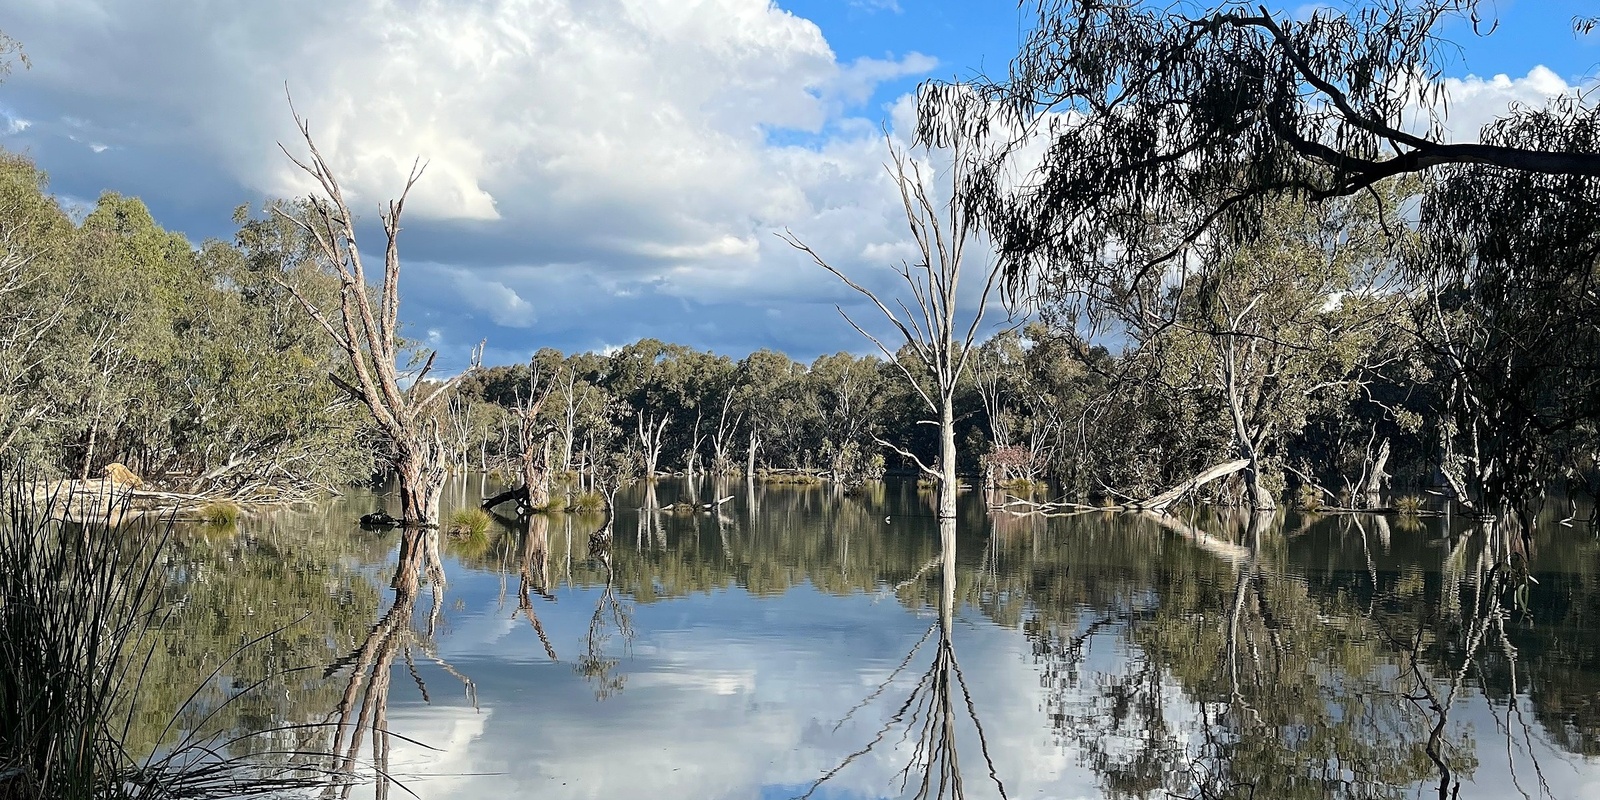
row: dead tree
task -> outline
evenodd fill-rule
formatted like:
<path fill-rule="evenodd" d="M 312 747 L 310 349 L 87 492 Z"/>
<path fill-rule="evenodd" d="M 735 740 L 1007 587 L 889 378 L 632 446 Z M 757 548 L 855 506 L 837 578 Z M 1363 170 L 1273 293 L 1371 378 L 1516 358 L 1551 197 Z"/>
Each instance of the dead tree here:
<path fill-rule="evenodd" d="M 402 388 L 403 377 L 397 365 L 401 343 L 398 323 L 400 263 L 397 244 L 405 199 L 426 168 L 420 161 L 413 165 L 399 198 L 389 201 L 381 216 L 386 239 L 381 288 L 375 305 L 357 239 L 355 218 L 346 201 L 334 172 L 312 139 L 308 122 L 295 113 L 294 119 L 310 157 L 302 160 L 280 143 L 280 149 L 298 167 L 316 180 L 321 190 L 296 211 L 274 208 L 313 238 L 322 261 L 340 280 L 338 313 L 326 313 L 280 276 L 275 280 L 292 294 L 346 355 L 354 379 L 329 373 L 335 384 L 367 407 L 392 445 L 392 464 L 399 481 L 403 525 L 432 527 L 438 524 L 439 500 L 446 475 L 448 454 L 440 436 L 438 420 L 426 411 L 480 364 L 482 344 L 475 350 L 470 368 L 453 378 L 431 384 L 423 383 L 438 354 L 429 350 L 421 370 L 413 377 L 411 393 Z"/>
<path fill-rule="evenodd" d="M 910 367 L 879 339 L 868 332 L 840 308 L 839 312 L 854 329 L 874 343 L 890 362 L 896 365 L 936 420 L 925 420 L 940 427 L 940 451 L 936 466 L 930 466 L 903 447 L 874 436 L 875 441 L 917 464 L 921 471 L 940 481 L 938 514 L 942 519 L 955 517 L 956 483 L 956 456 L 954 430 L 954 399 L 958 380 L 967 366 L 988 301 L 1000 278 L 998 262 L 991 259 L 985 270 L 981 295 L 969 324 L 959 332 L 957 291 L 973 221 L 957 202 L 940 203 L 931 198 L 922 166 L 890 142 L 888 169 L 899 191 L 906 220 L 919 254 L 916 264 L 903 263 L 895 268 L 910 290 L 915 307 L 891 298 L 900 311 L 896 312 L 873 292 L 830 264 L 787 230 L 780 237 L 872 302 L 898 333 L 913 356 Z M 952 185 L 961 187 L 970 156 L 958 141 L 949 170 Z M 923 377 L 932 379 L 932 391 L 923 384 Z"/>

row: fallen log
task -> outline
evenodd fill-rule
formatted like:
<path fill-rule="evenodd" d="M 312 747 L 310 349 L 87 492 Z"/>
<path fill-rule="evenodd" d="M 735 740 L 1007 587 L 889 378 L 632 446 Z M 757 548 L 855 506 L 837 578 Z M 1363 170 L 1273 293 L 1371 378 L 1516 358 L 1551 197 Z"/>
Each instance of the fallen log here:
<path fill-rule="evenodd" d="M 529 497 L 529 491 L 527 485 L 505 491 L 484 500 L 480 507 L 484 510 L 490 510 L 506 502 L 513 500 L 518 500 L 520 505 L 524 505 Z"/>
<path fill-rule="evenodd" d="M 1239 459 L 1213 466 L 1163 492 L 1143 501 L 1133 501 L 1127 504 L 1129 508 L 1148 511 L 1162 511 L 1188 494 L 1209 483 L 1241 471 L 1249 465 L 1249 459 Z"/>
<path fill-rule="evenodd" d="M 1040 515 L 1047 516 L 1068 516 L 1089 511 L 1103 510 L 1099 507 L 1063 501 L 1038 502 L 1019 498 L 1013 495 L 1006 494 L 1007 501 L 997 508 L 1001 511 L 1018 516 Z"/>

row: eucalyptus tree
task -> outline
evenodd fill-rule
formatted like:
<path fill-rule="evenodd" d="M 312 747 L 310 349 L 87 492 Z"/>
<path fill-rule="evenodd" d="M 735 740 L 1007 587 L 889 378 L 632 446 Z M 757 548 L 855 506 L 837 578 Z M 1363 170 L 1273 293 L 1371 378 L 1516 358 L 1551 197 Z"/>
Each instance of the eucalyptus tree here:
<path fill-rule="evenodd" d="M 1421 300 L 1414 309 L 1415 331 L 1429 355 L 1428 365 L 1434 372 L 1443 459 L 1439 469 L 1464 504 L 1481 513 L 1495 515 L 1532 510 L 1553 476 L 1582 470 L 1600 454 L 1600 224 L 1600 181 L 1588 176 L 1453 167 L 1440 172 L 1422 197 L 1419 225 L 1426 246 L 1418 250 L 1413 267 Z M 1497 147 L 1568 152 L 1600 151 L 1600 125 L 1572 126 L 1573 110 L 1556 108 L 1516 115 L 1485 128 L 1484 140 Z"/>
<path fill-rule="evenodd" d="M 848 353 L 819 356 L 808 369 L 806 398 L 810 413 L 820 426 L 822 456 L 837 480 L 849 480 L 859 477 L 878 477 L 874 473 L 881 474 L 881 455 L 877 460 L 877 469 L 864 448 L 871 445 L 873 436 L 880 436 L 885 376 L 878 359 L 869 356 L 858 359 Z"/>
<path fill-rule="evenodd" d="M 738 398 L 735 403 L 736 410 L 743 413 L 747 427 L 746 457 L 746 477 L 753 477 L 760 463 L 774 464 L 781 456 L 788 466 L 799 466 L 797 462 L 802 447 L 796 442 L 796 428 L 788 422 L 800 416 L 802 403 L 797 390 L 805 372 L 805 367 L 781 353 L 766 348 L 749 354 L 738 363 Z M 764 462 L 758 458 L 763 452 L 766 456 Z"/>
<path fill-rule="evenodd" d="M 47 448 L 43 432 L 57 408 L 57 397 L 35 390 L 45 373 L 58 371 L 63 365 L 55 340 L 74 303 L 74 286 L 67 269 L 74 227 L 66 215 L 44 192 L 44 175 L 25 157 L 0 152 L 0 458 L 28 450 L 22 461 L 38 463 Z"/>
<path fill-rule="evenodd" d="M 439 501 L 446 474 L 446 454 L 436 419 L 426 411 L 450 392 L 460 378 L 478 367 L 478 350 L 468 371 L 429 387 L 424 381 L 438 354 L 430 351 L 412 381 L 427 390 L 407 394 L 398 363 L 403 345 L 399 330 L 399 282 L 401 265 L 397 244 L 406 196 L 424 171 L 420 163 L 414 165 L 398 198 L 390 201 L 380 216 L 386 239 L 380 292 L 374 303 L 357 237 L 355 219 L 333 170 L 314 143 L 308 122 L 295 113 L 295 122 L 308 154 L 304 159 L 279 146 L 294 164 L 316 181 L 322 194 L 310 197 L 300 213 L 278 210 L 314 239 L 322 262 L 340 281 L 338 312 L 326 311 L 288 282 L 283 283 L 346 356 L 354 380 L 330 374 L 336 384 L 369 409 L 392 447 L 391 462 L 399 480 L 403 525 L 432 527 L 438 524 Z"/>
<path fill-rule="evenodd" d="M 1438 30 L 1449 21 L 1480 23 L 1480 0 L 1366 0 L 1310 7 L 1301 17 L 1243 0 L 1175 4 L 1155 1 L 1035 0 L 1035 22 L 1004 80 L 925 85 L 919 104 L 919 137 L 933 144 L 975 138 L 1001 141 L 1001 149 L 1044 146 L 1036 173 L 1019 183 L 999 159 L 968 174 L 961 195 L 986 221 L 1014 281 L 1036 274 L 1082 290 L 1154 280 L 1153 267 L 1229 217 L 1236 221 L 1230 236 L 1250 238 L 1263 200 L 1286 193 L 1311 200 L 1353 195 L 1392 177 L 1449 165 L 1485 165 L 1507 171 L 1600 177 L 1600 151 L 1579 138 L 1511 141 L 1446 140 L 1443 65 L 1453 50 Z M 1568 97 L 1545 109 L 1517 108 L 1507 114 L 1573 131 L 1592 130 L 1600 121 L 1600 106 Z M 1138 258 L 1123 250 L 1148 238 L 1154 225 L 1179 232 L 1165 251 Z"/>
<path fill-rule="evenodd" d="M 911 304 L 890 297 L 898 312 L 875 292 L 836 268 L 789 231 L 780 236 L 855 291 L 866 297 L 894 328 L 902 345 L 915 357 L 911 365 L 895 357 L 897 353 L 839 309 L 845 320 L 899 367 L 905 382 L 914 389 L 939 429 L 939 454 L 935 466 L 930 466 L 906 448 L 877 436 L 875 440 L 916 464 L 922 472 L 939 481 L 938 516 L 944 518 L 955 517 L 957 485 L 954 398 L 970 357 L 990 296 L 1000 279 L 999 262 L 992 261 L 980 267 L 981 291 L 973 308 L 965 311 L 958 305 L 958 292 L 968 246 L 976 236 L 975 221 L 954 195 L 948 201 L 938 200 L 924 164 L 890 142 L 887 168 L 898 190 L 904 215 L 916 250 L 916 261 L 894 267 L 911 296 Z M 950 162 L 946 169 L 954 187 L 961 187 L 974 160 L 971 140 L 954 136 L 946 141 Z M 934 157 L 934 151 L 924 147 L 923 156 Z M 926 376 L 932 385 L 926 388 L 919 379 Z M 964 330 L 960 317 L 971 314 Z"/>

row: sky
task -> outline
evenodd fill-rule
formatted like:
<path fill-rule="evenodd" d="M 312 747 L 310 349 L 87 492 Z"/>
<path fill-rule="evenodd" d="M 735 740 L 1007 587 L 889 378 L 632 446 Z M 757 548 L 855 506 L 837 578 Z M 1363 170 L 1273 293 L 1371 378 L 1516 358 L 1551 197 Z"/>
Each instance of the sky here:
<path fill-rule="evenodd" d="M 379 205 L 398 192 L 415 157 L 429 166 L 410 199 L 402 235 L 402 316 L 408 335 L 440 350 L 442 367 L 459 368 L 476 342 L 487 339 L 486 363 L 514 363 L 547 345 L 567 352 L 614 347 L 648 336 L 735 356 L 768 346 L 805 361 L 823 353 L 871 349 L 834 310 L 838 304 L 871 327 L 872 315 L 849 290 L 774 235 L 788 229 L 830 261 L 880 292 L 895 290 L 893 267 L 912 252 L 896 193 L 884 168 L 886 134 L 903 142 L 913 118 L 912 95 L 919 81 L 1003 74 L 1028 26 L 1012 0 L 296 0 L 232 4 L 201 0 L 7 0 L 0 29 L 22 42 L 32 63 L 0 83 L 0 147 L 35 158 L 63 203 L 82 207 L 108 189 L 144 199 L 160 223 L 198 242 L 231 236 L 234 207 L 304 193 L 311 187 L 277 147 L 296 143 L 285 87 L 343 181 L 354 209 L 375 224 Z M 1457 25 L 1460 54 L 1449 63 L 1452 133 L 1464 139 L 1512 102 L 1535 102 L 1591 84 L 1600 70 L 1600 35 L 1574 36 L 1571 17 L 1594 9 L 1592 0 L 1500 0 L 1484 4 L 1499 22 L 1487 37 Z"/>

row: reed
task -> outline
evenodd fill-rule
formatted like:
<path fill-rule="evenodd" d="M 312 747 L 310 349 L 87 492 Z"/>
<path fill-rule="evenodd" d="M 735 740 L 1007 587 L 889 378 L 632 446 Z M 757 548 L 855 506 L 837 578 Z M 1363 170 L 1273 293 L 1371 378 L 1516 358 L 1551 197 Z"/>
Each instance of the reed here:
<path fill-rule="evenodd" d="M 248 759 L 230 754 L 241 741 L 221 733 L 203 734 L 205 719 L 191 726 L 181 725 L 190 703 L 176 711 L 159 740 L 175 742 L 153 755 L 138 757 L 123 745 L 135 720 L 141 719 L 139 696 L 146 674 L 162 626 L 171 621 L 173 607 L 162 604 L 164 551 L 171 535 L 171 525 L 62 521 L 66 502 L 36 502 L 29 483 L 0 475 L 0 685 L 0 798 L 199 798 L 256 796 L 339 783 L 314 753 L 258 752 Z M 274 634 L 243 645 L 224 664 Z M 120 519 L 125 515 L 107 512 L 105 518 Z M 204 683 L 217 679 L 221 666 Z"/>

